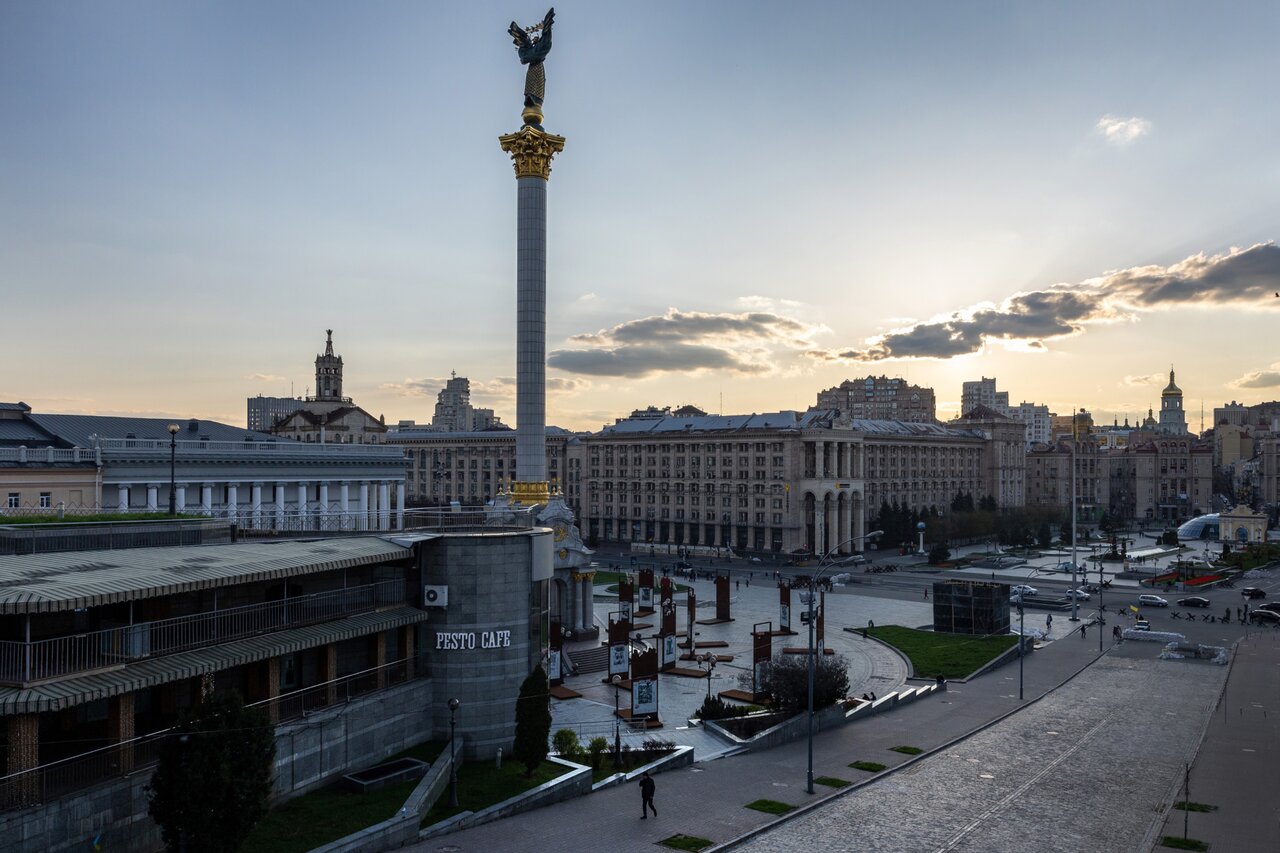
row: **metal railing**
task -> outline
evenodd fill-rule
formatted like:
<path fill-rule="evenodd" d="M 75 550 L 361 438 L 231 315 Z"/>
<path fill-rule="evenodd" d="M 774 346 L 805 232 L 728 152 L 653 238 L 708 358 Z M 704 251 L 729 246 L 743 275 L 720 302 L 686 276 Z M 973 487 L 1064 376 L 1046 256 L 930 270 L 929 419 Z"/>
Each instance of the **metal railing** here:
<path fill-rule="evenodd" d="M 398 461 L 406 458 L 404 449 L 396 445 L 304 442 L 292 440 L 264 438 L 239 441 L 177 440 L 175 449 L 178 460 L 233 453 L 240 459 L 247 453 L 278 457 L 311 455 L 372 457 Z M 171 450 L 169 440 L 159 439 L 100 438 L 95 444 L 107 457 L 118 453 L 158 455 L 162 454 L 167 458 Z"/>
<path fill-rule="evenodd" d="M 32 524 L 3 525 L 4 514 L 0 512 L 0 555 L 20 555 L 72 551 L 121 549 L 126 548 L 224 544 L 232 541 L 230 525 L 225 521 L 213 519 L 140 519 L 136 521 L 84 522 L 69 521 Z M 22 515 L 36 515 L 25 510 Z M 47 509 L 40 514 L 52 514 Z"/>
<path fill-rule="evenodd" d="M 91 448 L 76 448 L 66 449 L 47 447 L 30 448 L 21 446 L 0 448 L 0 461 L 31 464 L 48 463 L 94 463 L 99 461 L 95 450 Z"/>
<path fill-rule="evenodd" d="M 0 641 L 0 683 L 29 684 L 155 657 L 370 611 L 408 600 L 404 580 L 392 580 L 361 586 L 149 622 L 114 627 L 93 632 L 27 642 Z"/>
<path fill-rule="evenodd" d="M 158 763 L 161 747 L 165 739 L 173 734 L 173 728 L 156 732 L 99 748 L 23 771 L 0 777 L 0 810 L 32 806 L 52 801 L 110 779 L 146 770 Z M 413 672 L 422 673 L 421 661 L 403 659 L 347 675 L 330 681 L 250 704 L 267 712 L 273 723 L 280 724 L 300 719 L 316 711 L 342 704 L 408 680 L 411 663 L 415 665 Z"/>

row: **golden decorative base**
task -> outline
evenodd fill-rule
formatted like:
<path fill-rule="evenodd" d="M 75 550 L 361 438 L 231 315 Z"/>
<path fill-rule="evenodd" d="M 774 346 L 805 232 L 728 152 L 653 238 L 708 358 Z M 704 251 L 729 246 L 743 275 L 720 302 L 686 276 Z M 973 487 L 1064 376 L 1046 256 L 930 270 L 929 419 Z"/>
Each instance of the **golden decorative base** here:
<path fill-rule="evenodd" d="M 512 504 L 527 506 L 546 504 L 550 498 L 550 483 L 545 482 L 512 482 L 510 490 Z"/>
<path fill-rule="evenodd" d="M 516 133 L 500 136 L 499 141 L 503 151 L 507 152 L 512 158 L 517 178 L 534 177 L 549 179 L 553 157 L 564 148 L 565 138 L 547 133 L 542 130 L 526 124 Z"/>

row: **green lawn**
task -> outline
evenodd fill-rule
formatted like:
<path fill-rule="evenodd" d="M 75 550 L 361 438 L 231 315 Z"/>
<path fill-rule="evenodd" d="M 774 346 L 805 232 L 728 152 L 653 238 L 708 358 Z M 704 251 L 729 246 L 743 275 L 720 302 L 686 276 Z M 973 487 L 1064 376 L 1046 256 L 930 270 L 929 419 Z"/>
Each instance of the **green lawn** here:
<path fill-rule="evenodd" d="M 848 766 L 852 768 L 862 770 L 867 772 L 876 773 L 886 769 L 886 765 L 878 762 L 860 760 L 850 763 Z"/>
<path fill-rule="evenodd" d="M 814 779 L 814 782 L 828 787 L 841 788 L 849 786 L 851 782 L 837 777 L 819 776 Z"/>
<path fill-rule="evenodd" d="M 418 782 L 409 779 L 366 794 L 353 793 L 338 786 L 331 786 L 291 800 L 272 810 L 254 829 L 242 849 L 242 853 L 301 853 L 392 817 L 401 807 Z M 428 762 L 434 761 L 444 747 L 443 743 L 429 742 L 411 748 L 390 758 L 411 757 Z"/>
<path fill-rule="evenodd" d="M 899 746 L 890 747 L 890 750 L 893 751 L 912 756 L 921 754 L 923 750 L 915 746 L 901 745 Z"/>
<path fill-rule="evenodd" d="M 794 809 L 795 806 L 778 801 L 767 799 L 759 799 L 745 805 L 746 808 L 752 809 L 770 814 L 779 815 L 784 814 Z"/>
<path fill-rule="evenodd" d="M 669 848 L 690 853 L 697 853 L 707 847 L 711 846 L 713 842 L 707 839 L 695 836 L 690 836 L 682 834 L 677 834 L 662 840 L 660 844 Z"/>
<path fill-rule="evenodd" d="M 449 808 L 449 794 L 447 789 L 421 823 L 424 827 L 437 823 L 463 811 L 478 811 L 506 800 L 571 771 L 562 765 L 544 761 L 535 771 L 531 778 L 526 778 L 524 765 L 508 759 L 499 770 L 492 761 L 464 763 L 458 769 L 458 808 Z"/>
<path fill-rule="evenodd" d="M 1174 836 L 1164 836 L 1161 841 L 1161 846 L 1177 849 L 1196 851 L 1207 851 L 1211 848 L 1208 843 L 1195 839 L 1185 839 Z"/>
<path fill-rule="evenodd" d="M 898 626 L 879 626 L 867 630 L 869 634 L 899 649 L 911 662 L 917 677 L 963 678 L 1017 644 L 1017 637 L 1010 635 L 988 636 L 987 637 L 922 631 Z"/>

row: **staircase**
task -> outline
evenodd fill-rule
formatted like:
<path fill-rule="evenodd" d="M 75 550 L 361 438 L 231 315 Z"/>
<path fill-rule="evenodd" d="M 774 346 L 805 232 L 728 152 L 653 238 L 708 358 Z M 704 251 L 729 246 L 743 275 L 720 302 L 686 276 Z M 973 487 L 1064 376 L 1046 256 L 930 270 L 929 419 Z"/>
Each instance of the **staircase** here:
<path fill-rule="evenodd" d="M 566 656 L 571 661 L 574 674 L 578 675 L 604 671 L 608 669 L 609 649 L 605 644 L 596 647 L 587 649 L 577 649 L 571 652 L 566 652 Z"/>

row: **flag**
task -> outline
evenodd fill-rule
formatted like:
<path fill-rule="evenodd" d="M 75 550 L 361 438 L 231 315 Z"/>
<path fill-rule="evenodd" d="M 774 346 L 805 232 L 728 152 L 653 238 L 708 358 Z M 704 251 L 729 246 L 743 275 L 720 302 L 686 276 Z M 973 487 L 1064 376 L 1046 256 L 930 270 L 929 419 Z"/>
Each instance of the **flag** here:
<path fill-rule="evenodd" d="M 1136 606 L 1131 604 L 1129 607 L 1130 610 L 1135 613 L 1139 612 L 1139 608 Z"/>

